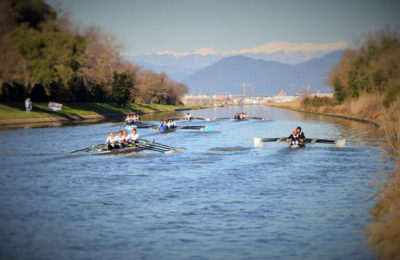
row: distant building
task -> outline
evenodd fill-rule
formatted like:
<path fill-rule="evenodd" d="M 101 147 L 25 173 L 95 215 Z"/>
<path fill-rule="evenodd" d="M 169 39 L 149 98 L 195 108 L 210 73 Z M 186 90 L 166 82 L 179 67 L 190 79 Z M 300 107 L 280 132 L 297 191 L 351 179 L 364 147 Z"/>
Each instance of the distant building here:
<path fill-rule="evenodd" d="M 282 89 L 278 95 L 279 96 L 287 96 L 287 95 L 283 89 Z"/>

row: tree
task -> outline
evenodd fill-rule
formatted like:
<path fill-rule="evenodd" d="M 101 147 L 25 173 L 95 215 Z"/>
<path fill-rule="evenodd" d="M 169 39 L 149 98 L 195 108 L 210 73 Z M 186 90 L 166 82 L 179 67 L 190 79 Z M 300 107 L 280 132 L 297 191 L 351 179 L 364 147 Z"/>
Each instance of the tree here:
<path fill-rule="evenodd" d="M 120 73 L 114 72 L 113 75 L 113 82 L 112 87 L 111 98 L 118 106 L 125 107 L 129 100 L 130 96 L 130 90 L 133 86 L 133 75 L 128 72 Z"/>

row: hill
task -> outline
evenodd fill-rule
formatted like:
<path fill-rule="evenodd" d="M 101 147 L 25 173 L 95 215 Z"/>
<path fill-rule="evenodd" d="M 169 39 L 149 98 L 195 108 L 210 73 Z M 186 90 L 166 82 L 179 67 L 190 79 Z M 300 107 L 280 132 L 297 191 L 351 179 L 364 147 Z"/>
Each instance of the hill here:
<path fill-rule="evenodd" d="M 192 91 L 194 87 L 196 94 L 199 89 L 204 93 L 222 93 L 241 94 L 243 83 L 250 84 L 255 90 L 255 94 L 277 94 L 283 88 L 287 94 L 295 94 L 301 91 L 305 86 L 310 85 L 313 92 L 319 91 L 324 93 L 331 92 L 331 88 L 324 84 L 325 79 L 332 66 L 338 62 L 343 51 L 334 51 L 320 58 L 316 58 L 300 64 L 285 64 L 277 62 L 261 60 L 242 56 L 234 56 L 225 58 L 213 64 L 206 67 L 186 78 L 184 82 L 188 84 Z"/>

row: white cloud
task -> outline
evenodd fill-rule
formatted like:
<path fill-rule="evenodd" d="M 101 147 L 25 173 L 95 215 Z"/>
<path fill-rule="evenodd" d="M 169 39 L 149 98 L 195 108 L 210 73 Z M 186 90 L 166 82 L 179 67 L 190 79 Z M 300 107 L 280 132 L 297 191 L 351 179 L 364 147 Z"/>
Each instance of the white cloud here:
<path fill-rule="evenodd" d="M 329 52 L 337 50 L 342 50 L 348 48 L 349 46 L 346 42 L 342 41 L 337 41 L 337 42 L 317 44 L 315 43 L 305 43 L 283 42 L 270 42 L 253 48 L 223 52 L 215 50 L 211 48 L 203 47 L 191 52 L 188 51 L 184 52 L 168 51 L 156 52 L 154 53 L 160 55 L 167 54 L 172 55 L 176 57 L 184 56 L 192 54 L 196 54 L 204 56 L 209 54 L 216 55 L 230 55 L 249 54 L 253 54 L 260 53 L 269 54 L 281 51 L 287 53 L 293 53 L 301 51 L 304 52 Z"/>

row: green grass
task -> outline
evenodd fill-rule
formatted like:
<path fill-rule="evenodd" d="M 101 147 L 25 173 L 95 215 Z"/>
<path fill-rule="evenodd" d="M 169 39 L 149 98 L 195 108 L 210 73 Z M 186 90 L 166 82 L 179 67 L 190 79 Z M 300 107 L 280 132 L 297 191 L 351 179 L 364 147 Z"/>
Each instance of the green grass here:
<path fill-rule="evenodd" d="M 77 103 L 63 104 L 62 111 L 60 112 L 56 112 L 48 110 L 48 103 L 39 103 L 33 102 L 33 109 L 31 113 L 26 113 L 25 108 L 23 103 L 0 103 L 0 119 L 17 119 L 38 117 L 53 116 L 69 117 L 74 116 L 92 115 L 96 114 L 105 116 L 115 114 L 127 113 L 139 111 L 145 113 L 157 111 L 171 111 L 177 108 L 190 108 L 195 109 L 203 107 L 201 106 L 176 106 L 153 104 L 130 103 L 126 108 L 122 108 L 110 103 Z"/>

